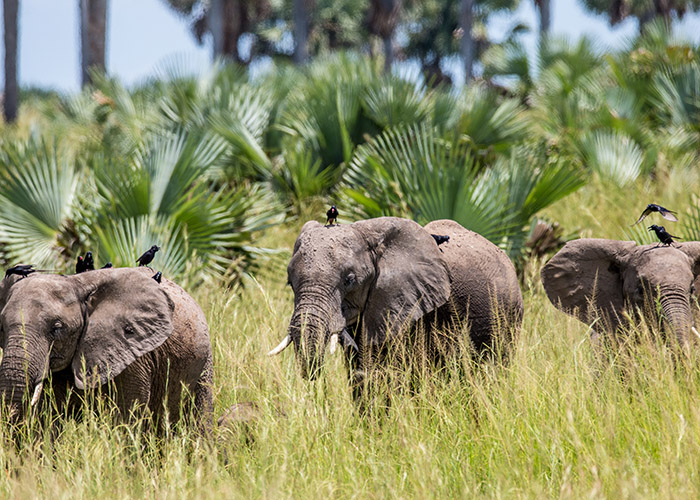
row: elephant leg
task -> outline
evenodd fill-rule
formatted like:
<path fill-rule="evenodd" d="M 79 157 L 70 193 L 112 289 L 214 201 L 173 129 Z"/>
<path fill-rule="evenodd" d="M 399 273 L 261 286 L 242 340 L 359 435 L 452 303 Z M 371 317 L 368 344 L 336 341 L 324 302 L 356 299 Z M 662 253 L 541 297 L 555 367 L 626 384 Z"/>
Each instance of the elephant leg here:
<path fill-rule="evenodd" d="M 213 380 L 213 361 L 210 353 L 201 375 L 194 388 L 194 411 L 196 420 L 196 424 L 200 432 L 206 436 L 211 436 L 213 428 L 213 398 L 212 394 Z"/>

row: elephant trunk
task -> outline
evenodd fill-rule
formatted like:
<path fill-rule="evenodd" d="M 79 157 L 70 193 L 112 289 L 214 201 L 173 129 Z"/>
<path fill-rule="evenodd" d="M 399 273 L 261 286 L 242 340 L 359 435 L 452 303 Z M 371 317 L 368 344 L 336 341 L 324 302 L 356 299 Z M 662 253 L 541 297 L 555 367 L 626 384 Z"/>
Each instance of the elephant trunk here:
<path fill-rule="evenodd" d="M 10 337 L 3 354 L 2 362 L 0 364 L 0 393 L 15 419 L 23 418 L 26 408 L 25 403 L 29 402 L 28 398 L 32 397 L 32 406 L 38 399 L 42 385 L 43 373 L 40 373 L 41 364 L 33 353 L 37 352 L 27 343 L 25 335 Z M 32 395 L 29 391 L 34 391 Z"/>
<path fill-rule="evenodd" d="M 681 346 L 685 347 L 688 344 L 690 331 L 692 326 L 690 304 L 687 294 L 680 290 L 676 291 L 663 291 L 660 301 L 664 316 L 663 321 L 665 326 L 675 337 Z"/>
<path fill-rule="evenodd" d="M 329 331 L 324 321 L 314 313 L 307 310 L 299 314 L 295 314 L 290 324 L 289 333 L 294 343 L 297 356 L 301 363 L 302 372 L 304 376 L 313 379 L 315 378 L 322 364 L 327 339 L 329 335 Z"/>
<path fill-rule="evenodd" d="M 313 379 L 317 376 L 323 361 L 325 349 L 330 338 L 331 332 L 329 313 L 329 308 L 326 301 L 299 301 L 290 322 L 289 335 L 294 343 L 297 356 L 301 363 L 302 372 L 305 377 Z"/>

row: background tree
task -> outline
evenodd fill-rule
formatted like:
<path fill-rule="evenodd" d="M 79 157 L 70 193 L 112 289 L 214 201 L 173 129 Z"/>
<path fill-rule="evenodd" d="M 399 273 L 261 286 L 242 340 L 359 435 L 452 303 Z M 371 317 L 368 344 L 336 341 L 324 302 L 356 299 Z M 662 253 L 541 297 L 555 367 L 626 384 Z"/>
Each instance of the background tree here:
<path fill-rule="evenodd" d="M 247 33 L 256 33 L 257 24 L 268 17 L 271 11 L 270 1 L 266 0 L 166 0 L 166 4 L 190 22 L 191 28 L 198 43 L 202 44 L 207 33 L 212 36 L 213 58 L 222 57 L 243 64 L 249 64 L 256 51 L 255 43 L 251 48 L 250 54 L 246 57 L 241 53 L 239 43 L 242 36 Z"/>
<path fill-rule="evenodd" d="M 107 15 L 107 0 L 79 0 L 81 40 L 81 81 L 82 85 L 92 83 L 91 72 L 96 70 L 104 73 L 105 69 L 106 37 Z"/>
<path fill-rule="evenodd" d="M 294 0 L 293 8 L 294 36 L 295 43 L 294 56 L 294 61 L 298 64 L 302 64 L 308 61 L 308 42 L 309 20 L 309 13 L 313 4 L 313 0 Z"/>
<path fill-rule="evenodd" d="M 460 48 L 465 70 L 465 83 L 469 83 L 473 76 L 474 48 L 474 41 L 472 36 L 473 22 L 473 14 L 474 0 L 461 0 L 460 11 L 460 20 L 459 24 L 460 28 L 461 36 Z"/>
<path fill-rule="evenodd" d="M 551 22 L 551 0 L 534 0 L 535 6 L 539 14 L 539 36 L 541 41 L 549 33 Z"/>
<path fill-rule="evenodd" d="M 17 116 L 18 104 L 18 88 L 17 67 L 18 45 L 18 13 L 19 7 L 18 0 L 4 0 L 3 4 L 4 26 L 4 38 L 5 52 L 4 57 L 5 83 L 3 99 L 4 120 L 9 123 L 15 121 Z"/>
<path fill-rule="evenodd" d="M 583 0 L 583 4 L 589 11 L 607 16 L 611 26 L 619 23 L 632 16 L 638 20 L 640 33 L 644 30 L 645 25 L 654 18 L 660 17 L 669 22 L 674 14 L 680 19 L 688 11 L 696 11 L 700 6 L 700 1 L 696 0 Z"/>
<path fill-rule="evenodd" d="M 446 58 L 461 55 L 464 61 L 467 78 L 471 78 L 473 65 L 490 44 L 486 34 L 486 23 L 489 16 L 499 11 L 516 9 L 519 0 L 412 0 L 406 4 L 406 22 L 404 27 L 409 40 L 403 48 L 406 57 L 415 57 L 420 61 L 424 74 L 435 83 L 450 80 L 442 71 L 442 63 Z M 471 30 L 468 25 L 471 18 Z"/>
<path fill-rule="evenodd" d="M 369 32 L 374 35 L 378 36 L 383 40 L 384 58 L 384 66 L 385 72 L 389 72 L 392 66 L 394 53 L 393 40 L 394 32 L 399 21 L 403 0 L 371 0 L 368 12 L 368 22 Z"/>

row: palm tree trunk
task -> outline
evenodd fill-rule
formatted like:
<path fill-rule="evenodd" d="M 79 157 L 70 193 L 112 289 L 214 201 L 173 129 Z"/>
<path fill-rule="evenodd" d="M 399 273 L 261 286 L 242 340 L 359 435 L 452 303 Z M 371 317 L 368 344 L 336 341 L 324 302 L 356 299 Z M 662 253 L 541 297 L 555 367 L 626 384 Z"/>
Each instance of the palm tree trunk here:
<path fill-rule="evenodd" d="M 244 63 L 238 49 L 238 42 L 243 31 L 243 27 L 247 21 L 245 18 L 247 12 L 240 0 L 211 0 L 210 8 L 207 14 L 207 23 L 213 39 L 213 58 L 222 57 L 240 63 Z"/>
<path fill-rule="evenodd" d="M 392 35 L 383 39 L 384 49 L 384 69 L 385 73 L 390 73 L 393 61 L 393 46 Z"/>
<path fill-rule="evenodd" d="M 461 0 L 460 11 L 460 27 L 463 33 L 461 41 L 461 51 L 465 67 L 465 84 L 468 84 L 473 78 L 474 47 L 474 42 L 472 37 L 473 13 L 474 0 Z"/>
<path fill-rule="evenodd" d="M 294 60 L 296 64 L 303 64 L 307 62 L 308 58 L 308 19 L 309 17 L 306 4 L 307 0 L 294 0 L 293 9 L 295 47 L 294 52 Z"/>
<path fill-rule="evenodd" d="M 106 39 L 107 15 L 107 0 L 79 0 L 80 12 L 81 42 L 81 64 L 82 86 L 92 83 L 91 70 L 97 69 L 103 73 L 105 69 Z"/>
<path fill-rule="evenodd" d="M 6 123 L 14 122 L 17 116 L 18 106 L 18 87 L 17 68 L 18 46 L 18 13 L 19 7 L 18 0 L 4 0 L 3 10 L 4 16 L 4 30 L 5 58 L 4 62 L 5 78 L 5 84 L 3 100 L 4 119 Z"/>
<path fill-rule="evenodd" d="M 551 0 L 536 0 L 536 4 L 538 8 L 540 20 L 539 33 L 540 41 L 546 38 L 550 30 L 551 22 Z"/>

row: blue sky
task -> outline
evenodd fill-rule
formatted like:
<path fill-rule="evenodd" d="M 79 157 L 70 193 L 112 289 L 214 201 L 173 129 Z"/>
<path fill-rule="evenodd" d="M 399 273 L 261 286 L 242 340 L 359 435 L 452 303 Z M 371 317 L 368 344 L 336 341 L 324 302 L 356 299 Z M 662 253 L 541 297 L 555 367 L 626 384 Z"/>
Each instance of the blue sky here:
<path fill-rule="evenodd" d="M 156 74 L 157 70 L 176 63 L 185 64 L 189 67 L 205 67 L 211 57 L 210 45 L 198 46 L 190 34 L 187 24 L 168 9 L 161 0 L 111 0 L 108 15 L 107 70 L 127 84 L 132 84 Z M 71 91 L 79 88 L 79 53 L 78 2 L 74 0 L 20 0 L 20 84 L 24 86 L 33 85 Z M 611 30 L 604 18 L 585 13 L 576 0 L 553 0 L 552 32 L 576 39 L 583 35 L 588 35 L 605 47 L 616 47 L 635 34 L 637 26 L 631 19 Z M 495 17 L 488 28 L 491 34 L 497 41 L 518 19 L 536 29 L 537 19 L 532 0 L 523 0 L 514 17 L 502 15 Z M 700 15 L 688 15 L 676 28 L 680 34 L 696 42 L 700 39 Z M 534 51 L 534 33 L 526 40 Z"/>

